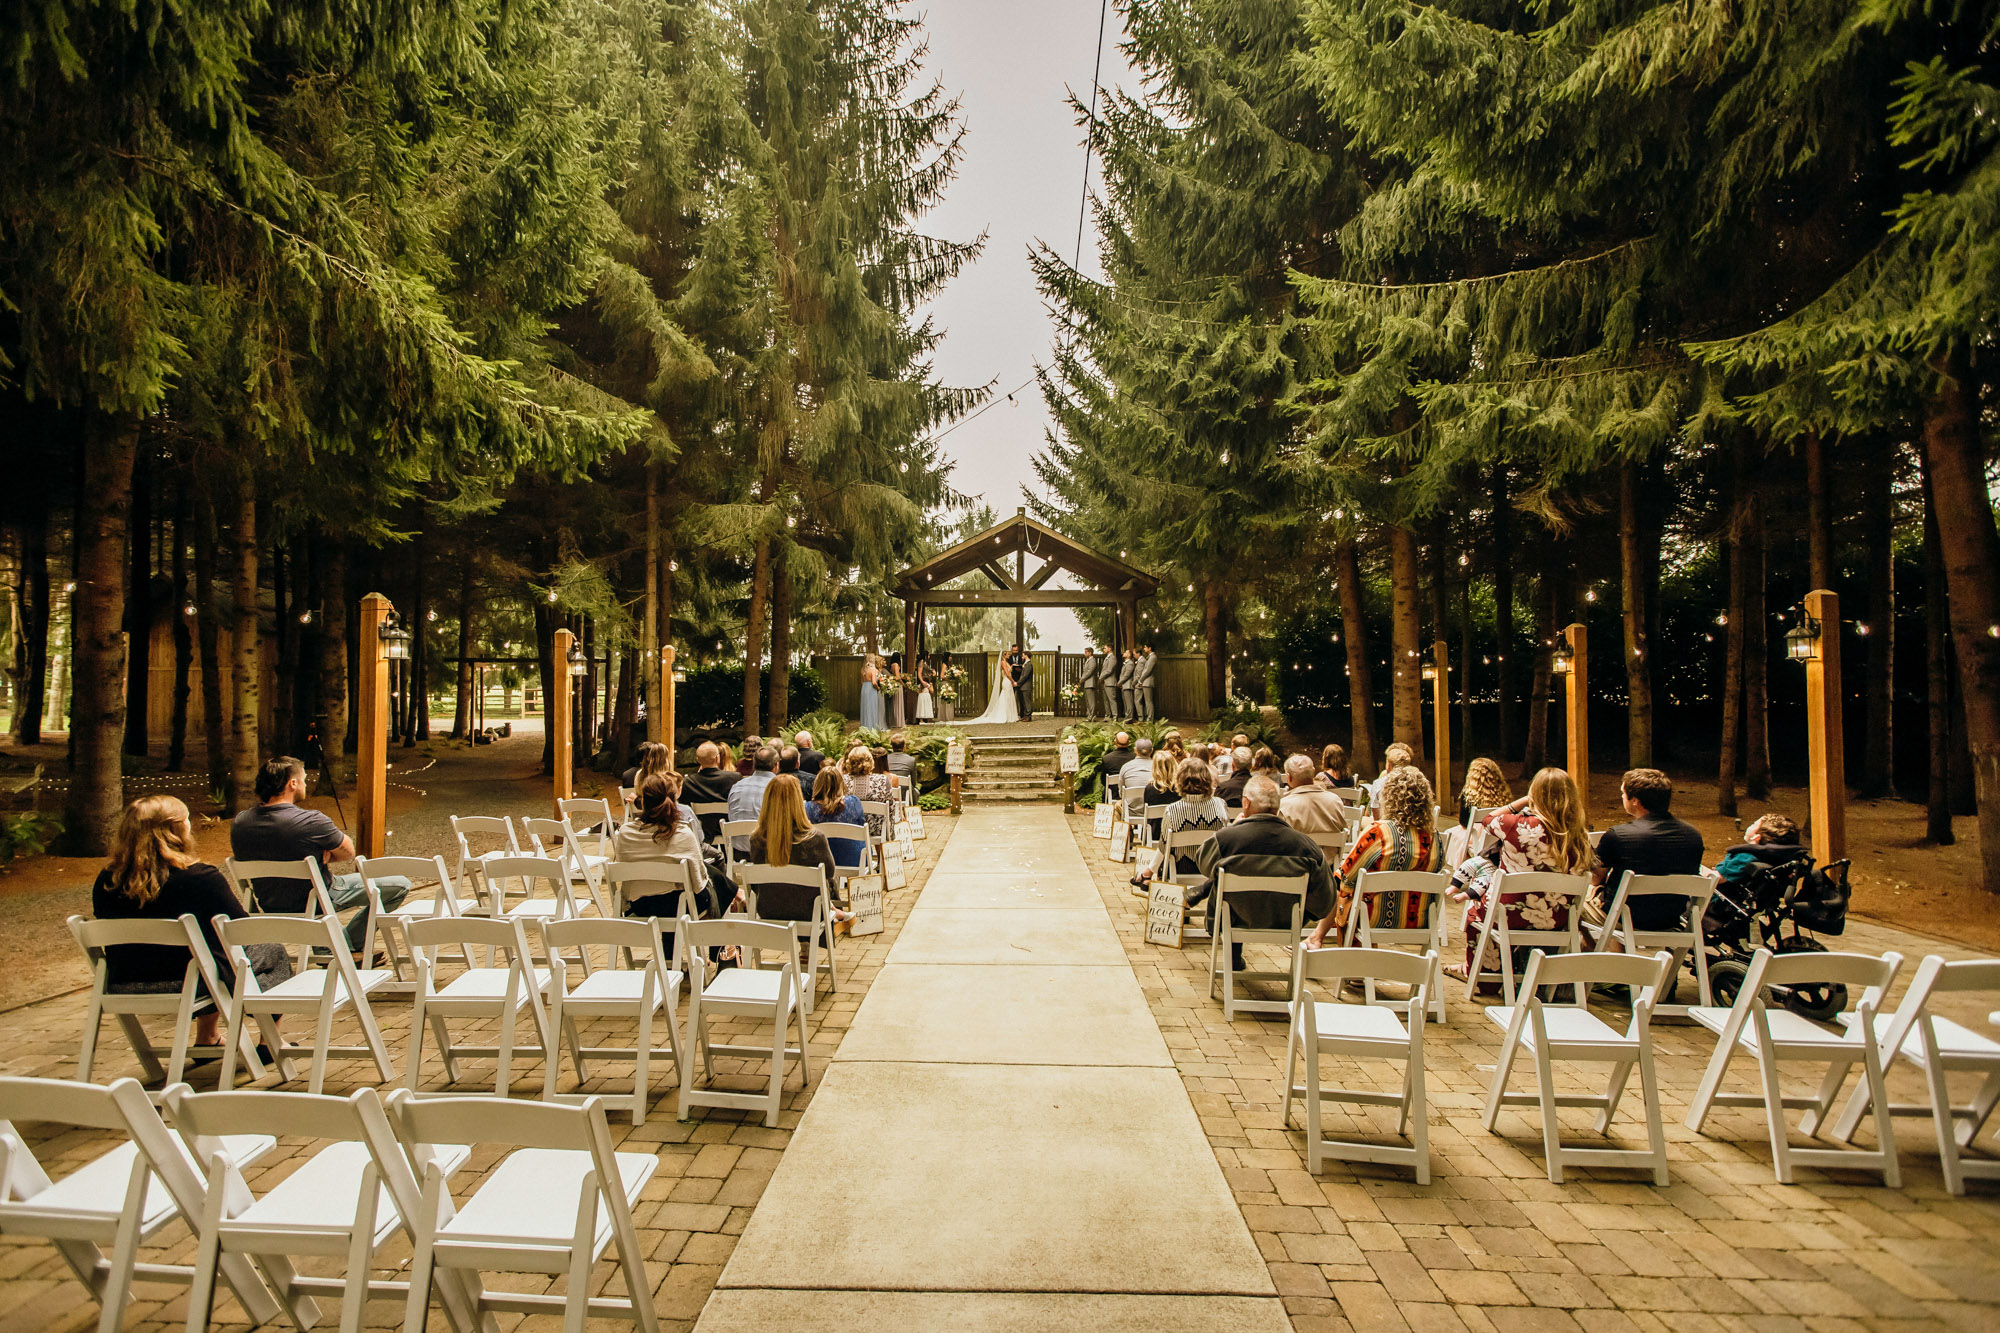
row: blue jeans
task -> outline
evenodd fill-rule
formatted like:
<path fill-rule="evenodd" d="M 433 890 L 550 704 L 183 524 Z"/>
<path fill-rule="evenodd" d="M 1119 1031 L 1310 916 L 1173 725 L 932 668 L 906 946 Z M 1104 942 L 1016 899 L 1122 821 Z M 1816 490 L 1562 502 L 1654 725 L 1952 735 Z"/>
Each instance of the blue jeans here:
<path fill-rule="evenodd" d="M 365 905 L 367 899 L 362 876 L 356 873 L 330 875 L 329 894 L 337 911 Z M 384 876 L 376 879 L 375 884 L 385 911 L 393 911 L 403 903 L 411 886 L 408 878 Z M 368 915 L 364 910 L 351 919 L 346 929 L 351 952 L 363 953 L 368 945 Z"/>

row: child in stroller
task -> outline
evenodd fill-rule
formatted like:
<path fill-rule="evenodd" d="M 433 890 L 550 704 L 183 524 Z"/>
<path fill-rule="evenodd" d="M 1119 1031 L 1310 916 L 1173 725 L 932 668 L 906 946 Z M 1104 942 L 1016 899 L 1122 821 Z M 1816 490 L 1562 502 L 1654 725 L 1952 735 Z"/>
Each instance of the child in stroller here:
<path fill-rule="evenodd" d="M 1827 950 L 1812 934 L 1840 935 L 1845 929 L 1850 861 L 1841 860 L 1819 868 L 1798 841 L 1798 825 L 1781 814 L 1771 813 L 1752 824 L 1745 844 L 1730 848 L 1717 868 L 1719 883 L 1702 921 L 1712 996 L 1718 1006 L 1733 1007 L 1755 950 L 1761 946 L 1777 953 Z M 1847 1007 L 1845 986 L 1816 986 L 1777 989 L 1777 999 L 1796 1014 L 1825 1022 Z"/>

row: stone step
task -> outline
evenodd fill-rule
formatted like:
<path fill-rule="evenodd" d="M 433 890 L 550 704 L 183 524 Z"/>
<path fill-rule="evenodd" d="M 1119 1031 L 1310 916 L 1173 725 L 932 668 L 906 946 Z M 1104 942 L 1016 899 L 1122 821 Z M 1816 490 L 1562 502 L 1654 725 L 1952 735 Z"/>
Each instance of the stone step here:
<path fill-rule="evenodd" d="M 1059 785 L 1053 778 L 1046 776 L 1025 775 L 1019 776 L 974 778 L 968 777 L 961 790 L 1027 790 L 1046 791 L 1059 789 Z"/>
<path fill-rule="evenodd" d="M 1060 799 L 1060 791 L 1028 790 L 981 791 L 966 788 L 961 795 L 962 802 L 971 803 L 1011 803 L 1055 801 Z"/>
<path fill-rule="evenodd" d="M 1040 770 L 1053 770 L 1057 764 L 1054 756 L 1041 754 L 974 755 L 968 765 L 969 771 L 979 771 L 984 769 L 1003 770 L 1035 769 Z"/>

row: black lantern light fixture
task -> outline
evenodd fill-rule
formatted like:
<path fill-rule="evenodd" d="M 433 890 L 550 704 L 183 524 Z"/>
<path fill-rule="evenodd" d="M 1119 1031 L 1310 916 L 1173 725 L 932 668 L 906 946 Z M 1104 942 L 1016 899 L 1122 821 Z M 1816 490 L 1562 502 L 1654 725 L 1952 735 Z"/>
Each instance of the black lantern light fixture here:
<path fill-rule="evenodd" d="M 384 618 L 378 633 L 383 658 L 392 661 L 408 659 L 412 636 L 395 612 L 390 611 Z"/>
<path fill-rule="evenodd" d="M 1573 648 L 1565 638 L 1557 642 L 1552 652 L 1551 669 L 1553 674 L 1567 676 L 1573 672 L 1575 653 Z"/>
<path fill-rule="evenodd" d="M 1801 611 L 1798 623 L 1785 635 L 1786 653 L 1791 660 L 1803 662 L 1817 660 L 1821 657 L 1821 642 L 1823 631 L 1820 621 L 1807 612 Z"/>
<path fill-rule="evenodd" d="M 580 679 L 586 675 L 588 667 L 588 661 L 579 645 L 572 645 L 567 660 L 567 669 L 569 677 L 573 679 Z"/>

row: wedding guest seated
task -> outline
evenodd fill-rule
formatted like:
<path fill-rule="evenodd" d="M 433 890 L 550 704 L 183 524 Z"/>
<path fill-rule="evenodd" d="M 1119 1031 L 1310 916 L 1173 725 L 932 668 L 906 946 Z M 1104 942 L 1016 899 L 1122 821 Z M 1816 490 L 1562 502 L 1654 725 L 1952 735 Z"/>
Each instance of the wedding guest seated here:
<path fill-rule="evenodd" d="M 848 791 L 845 778 L 837 769 L 827 767 L 822 769 L 814 781 L 811 803 L 807 807 L 808 819 L 815 825 L 841 823 L 866 829 L 867 821 L 859 799 Z M 848 839 L 828 839 L 836 866 L 855 869 L 862 864 L 863 846 Z"/>
<path fill-rule="evenodd" d="M 1357 881 L 1362 872 L 1436 871 L 1441 865 L 1442 845 L 1435 832 L 1433 788 L 1420 769 L 1406 765 L 1387 777 L 1383 784 L 1382 815 L 1366 827 L 1343 859 L 1336 880 L 1337 899 L 1333 911 L 1317 924 L 1307 942 L 1309 948 L 1325 947 L 1330 938 L 1336 946 L 1343 941 Z M 1398 893 L 1381 893 L 1371 899 L 1369 926 L 1386 929 L 1422 929 L 1427 903 L 1435 900 Z"/>
<path fill-rule="evenodd" d="M 1462 790 L 1458 821 L 1461 827 L 1470 827 L 1474 812 L 1481 809 L 1496 810 L 1511 803 L 1513 798 L 1509 784 L 1498 764 L 1490 758 L 1480 757 L 1470 761 Z"/>
<path fill-rule="evenodd" d="M 794 746 L 787 745 L 780 748 L 778 770 L 780 774 L 790 774 L 795 775 L 799 772 L 800 758 L 800 751 Z"/>
<path fill-rule="evenodd" d="M 667 746 L 658 742 L 647 741 L 639 743 L 634 756 L 634 764 L 622 773 L 620 779 L 620 787 L 635 790 L 643 779 L 650 774 L 671 771 L 673 767 L 673 751 Z"/>
<path fill-rule="evenodd" d="M 814 748 L 811 731 L 802 730 L 795 734 L 794 740 L 799 756 L 798 770 L 802 775 L 815 778 L 825 764 L 826 755 Z"/>
<path fill-rule="evenodd" d="M 1305 834 L 1344 835 L 1346 829 L 1345 804 L 1339 797 L 1315 782 L 1316 773 L 1312 758 L 1303 754 L 1294 754 L 1286 760 L 1284 770 L 1286 789 L 1280 803 L 1280 816 L 1292 827 Z"/>
<path fill-rule="evenodd" d="M 1242 806 L 1243 791 L 1251 778 L 1251 753 L 1247 745 L 1240 745 L 1225 756 L 1230 761 L 1228 769 L 1222 774 L 1216 793 L 1232 810 Z"/>
<path fill-rule="evenodd" d="M 1181 733 L 1176 729 L 1165 733 L 1162 739 L 1160 748 L 1172 754 L 1177 764 L 1187 757 L 1187 750 Z"/>
<path fill-rule="evenodd" d="M 174 796 L 154 795 L 135 799 L 124 808 L 113 836 L 110 855 L 92 887 L 92 914 L 99 920 L 151 919 L 165 921 L 192 914 L 217 968 L 219 985 L 234 990 L 234 966 L 214 927 L 213 918 L 239 919 L 249 915 L 222 871 L 202 860 L 186 805 Z M 105 960 L 107 990 L 121 994 L 174 993 L 181 990 L 189 960 L 188 949 L 128 943 L 109 947 Z M 252 944 L 245 950 L 260 986 L 269 987 L 293 975 L 289 955 L 283 944 Z M 212 1009 L 197 1019 L 196 1044 L 217 1045 L 219 1012 Z"/>
<path fill-rule="evenodd" d="M 1453 874 L 1451 897 L 1467 903 L 1463 924 L 1467 964 L 1447 967 L 1446 974 L 1465 981 L 1486 912 L 1490 910 L 1490 888 L 1497 873 L 1546 872 L 1567 875 L 1587 875 L 1595 863 L 1576 783 L 1566 771 L 1551 766 L 1535 774 L 1528 795 L 1510 804 L 1488 823 L 1492 836 L 1488 850 L 1463 862 Z M 1528 930 L 1562 930 L 1569 924 L 1570 905 L 1527 893 L 1506 906 L 1510 928 Z M 1482 971 L 1498 970 L 1498 951 L 1489 943 L 1487 956 L 1477 961 Z M 1525 966 L 1526 950 L 1515 961 L 1517 973 Z"/>
<path fill-rule="evenodd" d="M 1202 759 L 1191 757 L 1181 763 L 1176 774 L 1176 783 L 1179 794 L 1160 821 L 1160 837 L 1163 844 L 1174 832 L 1184 829 L 1220 829 L 1230 822 L 1228 809 L 1214 794 L 1215 778 L 1208 764 Z M 1193 856 L 1179 856 L 1176 861 L 1175 877 L 1197 873 Z"/>
<path fill-rule="evenodd" d="M 1338 744 L 1328 744 L 1323 748 L 1320 758 L 1320 770 L 1315 779 L 1317 784 L 1326 787 L 1345 787 L 1353 785 L 1346 748 Z"/>
<path fill-rule="evenodd" d="M 766 790 L 776 776 L 777 752 L 770 746 L 761 746 L 752 753 L 752 772 L 746 777 L 741 778 L 729 789 L 727 817 L 729 822 L 754 821 L 760 819 Z M 733 852 L 738 855 L 748 854 L 748 839 L 740 836 L 734 839 Z"/>
<path fill-rule="evenodd" d="M 1266 877 L 1308 876 L 1303 919 L 1312 920 L 1328 914 L 1333 904 L 1332 871 L 1318 845 L 1286 824 L 1278 814 L 1279 794 L 1276 783 L 1263 776 L 1251 780 L 1243 790 L 1243 816 L 1225 827 L 1201 848 L 1195 866 L 1202 879 L 1190 888 L 1187 896 L 1190 906 L 1209 900 L 1216 875 L 1224 869 L 1235 875 Z M 1281 898 L 1257 894 L 1233 900 L 1232 923 L 1246 929 L 1278 929 L 1289 921 L 1289 902 Z M 1241 945 L 1233 950 L 1232 967 L 1242 969 Z M 1211 900 L 1207 915 L 1211 930 L 1214 926 L 1214 906 Z"/>
<path fill-rule="evenodd" d="M 1766 812 L 1745 831 L 1745 841 L 1727 849 L 1715 870 L 1723 882 L 1732 884 L 1740 882 L 1766 866 L 1786 864 L 1807 856 L 1807 850 L 1800 842 L 1801 829 L 1790 817 L 1778 812 Z"/>
<path fill-rule="evenodd" d="M 695 749 L 698 770 L 684 779 L 681 798 L 689 804 L 726 804 L 730 790 L 740 778 L 731 765 L 726 765 L 721 747 L 711 742 L 704 742 Z M 718 813 L 699 816 L 703 841 L 712 841 L 717 835 L 725 815 Z"/>
<path fill-rule="evenodd" d="M 779 775 L 768 785 L 757 830 L 750 836 L 750 859 L 755 865 L 817 867 L 824 871 L 831 891 L 839 886 L 833 875 L 836 867 L 827 838 L 812 827 L 798 782 L 792 775 Z M 795 886 L 771 885 L 758 889 L 758 916 L 775 920 L 805 920 L 811 917 L 816 892 Z M 837 911 L 836 920 L 852 918 Z M 738 902 L 746 901 L 739 891 Z"/>
<path fill-rule="evenodd" d="M 1142 737 L 1136 744 L 1134 757 L 1123 766 L 1118 774 L 1121 796 L 1127 817 L 1135 819 L 1143 814 L 1145 790 L 1153 771 L 1153 743 Z"/>
<path fill-rule="evenodd" d="M 1703 869 L 1704 842 L 1699 830 L 1669 813 L 1673 784 L 1666 774 L 1652 767 L 1628 770 L 1621 783 L 1621 799 L 1629 820 L 1606 829 L 1598 843 L 1593 877 L 1598 889 L 1584 904 L 1583 920 L 1591 926 L 1604 926 L 1611 898 L 1624 871 L 1645 875 L 1698 875 Z M 1629 901 L 1635 931 L 1668 931 L 1680 928 L 1687 913 L 1687 899 L 1672 895 L 1651 895 Z"/>
<path fill-rule="evenodd" d="M 1373 784 L 1367 784 L 1367 802 L 1371 808 L 1379 808 L 1379 799 L 1382 780 L 1391 772 L 1414 762 L 1414 755 L 1410 746 L 1401 742 L 1394 742 L 1385 748 L 1383 755 L 1383 768 Z"/>
<path fill-rule="evenodd" d="M 886 804 L 892 800 L 893 793 L 889 773 L 878 767 L 874 753 L 866 746 L 857 744 L 848 751 L 843 766 L 847 790 L 861 802 Z M 879 840 L 884 837 L 882 815 L 870 814 L 867 821 L 871 837 Z"/>
<path fill-rule="evenodd" d="M 1103 755 L 1098 764 L 1097 771 L 1100 782 L 1116 782 L 1122 770 L 1135 757 L 1131 747 L 1131 739 L 1128 733 L 1121 731 L 1115 734 L 1112 747 Z"/>
<path fill-rule="evenodd" d="M 764 743 L 762 738 L 754 734 L 745 738 L 742 754 L 736 765 L 739 776 L 748 777 L 755 769 L 754 758 L 758 750 L 762 748 Z M 773 770 L 775 770 L 775 750 L 774 752 Z"/>
<path fill-rule="evenodd" d="M 902 779 L 906 787 L 913 785 L 917 766 L 914 757 L 907 753 L 907 738 L 905 732 L 897 731 L 889 737 L 889 750 L 886 761 L 886 770 L 891 775 Z"/>
<path fill-rule="evenodd" d="M 700 887 L 690 913 L 703 919 L 718 916 L 734 892 L 721 868 L 704 861 L 697 826 L 675 798 L 675 775 L 655 773 L 644 778 L 635 793 L 633 814 L 612 836 L 612 854 L 617 863 L 678 860 L 695 868 Z M 675 918 L 681 913 L 681 890 L 629 899 L 624 906 L 625 916 Z"/>
<path fill-rule="evenodd" d="M 1154 754 L 1148 778 L 1142 793 L 1142 809 L 1148 807 L 1170 806 L 1179 799 L 1178 782 L 1178 763 L 1172 753 L 1163 748 Z M 1156 842 L 1160 835 L 1163 821 L 1160 817 L 1149 820 L 1149 837 Z"/>
<path fill-rule="evenodd" d="M 232 856 L 239 861 L 295 862 L 313 856 L 324 865 L 355 858 L 355 845 L 327 815 L 298 804 L 305 794 L 305 769 L 301 760 L 284 755 L 263 762 L 256 776 L 254 788 L 260 803 L 237 813 L 230 826 Z M 259 911 L 302 915 L 308 911 L 309 887 L 301 880 L 266 878 L 252 882 Z M 323 877 L 336 912 L 367 903 L 367 890 L 359 873 L 329 873 Z M 408 878 L 383 876 L 374 880 L 384 910 L 392 911 L 403 902 L 411 886 Z M 370 924 L 368 911 L 356 913 L 345 929 L 351 950 L 359 956 L 367 947 Z"/>

